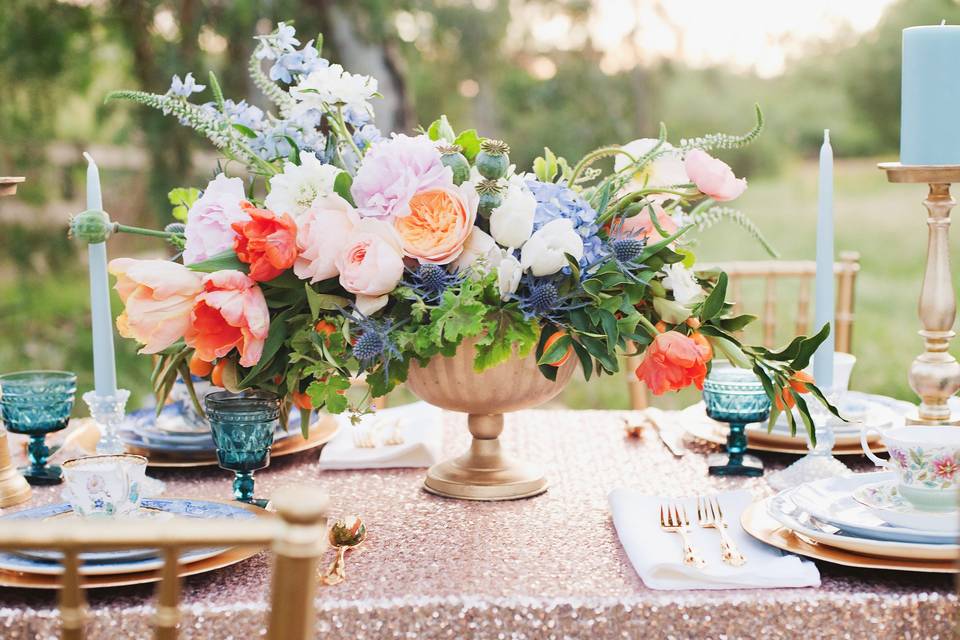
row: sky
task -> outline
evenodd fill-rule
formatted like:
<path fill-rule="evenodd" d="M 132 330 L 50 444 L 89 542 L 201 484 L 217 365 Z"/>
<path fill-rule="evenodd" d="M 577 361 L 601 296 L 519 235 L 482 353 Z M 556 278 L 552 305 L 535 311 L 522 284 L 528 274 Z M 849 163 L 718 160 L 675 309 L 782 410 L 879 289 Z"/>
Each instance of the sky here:
<path fill-rule="evenodd" d="M 790 59 L 799 55 L 812 44 L 847 34 L 854 37 L 873 28 L 893 0 L 596 0 L 587 24 L 572 24 L 568 15 L 530 16 L 531 32 L 535 40 L 554 47 L 566 41 L 574 48 L 589 36 L 595 47 L 604 51 L 602 70 L 612 73 L 631 67 L 638 61 L 645 63 L 666 57 L 681 60 L 694 67 L 721 65 L 738 70 L 750 70 L 767 77 L 782 73 Z"/>

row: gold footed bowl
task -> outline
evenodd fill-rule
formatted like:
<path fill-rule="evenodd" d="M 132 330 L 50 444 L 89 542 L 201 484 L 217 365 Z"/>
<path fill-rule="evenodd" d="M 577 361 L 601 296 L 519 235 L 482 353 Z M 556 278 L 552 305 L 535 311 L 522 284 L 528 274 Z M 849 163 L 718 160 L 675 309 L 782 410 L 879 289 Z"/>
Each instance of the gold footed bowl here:
<path fill-rule="evenodd" d="M 503 452 L 499 439 L 504 423 L 504 413 L 530 408 L 546 402 L 560 393 L 572 377 L 577 361 L 572 357 L 557 370 L 556 381 L 547 380 L 538 369 L 534 352 L 525 358 L 515 358 L 478 374 L 473 368 L 474 352 L 473 341 L 465 341 L 453 357 L 434 356 L 424 368 L 411 362 L 407 383 L 411 391 L 426 402 L 447 410 L 467 413 L 469 430 L 473 437 L 469 450 L 459 457 L 433 465 L 428 471 L 423 487 L 429 492 L 444 497 L 486 501 L 509 500 L 535 496 L 546 491 L 548 483 L 538 466 L 514 459 Z"/>

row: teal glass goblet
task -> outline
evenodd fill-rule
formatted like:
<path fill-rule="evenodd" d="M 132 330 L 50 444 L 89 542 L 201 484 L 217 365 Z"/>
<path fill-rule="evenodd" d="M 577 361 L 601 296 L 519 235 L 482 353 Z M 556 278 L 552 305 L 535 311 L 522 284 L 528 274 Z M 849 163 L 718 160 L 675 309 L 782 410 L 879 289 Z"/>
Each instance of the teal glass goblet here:
<path fill-rule="evenodd" d="M 265 391 L 254 390 L 240 393 L 225 391 L 209 393 L 204 400 L 220 467 L 234 472 L 233 491 L 234 498 L 239 501 L 265 507 L 268 501 L 255 499 L 253 472 L 268 467 L 270 460 L 270 453 L 281 410 L 281 398 L 276 394 Z"/>
<path fill-rule="evenodd" d="M 74 403 L 76 388 L 76 375 L 70 372 L 56 371 L 23 371 L 0 375 L 0 417 L 8 431 L 29 436 L 28 453 L 29 466 L 20 470 L 30 484 L 39 485 L 59 484 L 62 480 L 62 472 L 59 466 L 46 464 L 51 451 L 45 443 L 46 435 L 63 429 L 67 426 Z"/>
<path fill-rule="evenodd" d="M 763 465 L 759 458 L 745 454 L 747 447 L 746 425 L 768 419 L 771 405 L 761 382 L 751 370 L 716 366 L 704 381 L 703 394 L 707 415 L 712 419 L 730 424 L 727 440 L 727 454 L 713 454 L 708 459 L 709 475 L 732 476 L 759 476 L 763 474 Z"/>

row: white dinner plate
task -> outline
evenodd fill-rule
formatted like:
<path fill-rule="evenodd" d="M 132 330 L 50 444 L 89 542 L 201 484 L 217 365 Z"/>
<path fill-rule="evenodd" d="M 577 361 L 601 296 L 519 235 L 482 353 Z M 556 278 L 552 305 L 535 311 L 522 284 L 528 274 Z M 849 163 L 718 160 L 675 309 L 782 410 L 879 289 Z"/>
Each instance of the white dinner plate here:
<path fill-rule="evenodd" d="M 960 558 L 960 544 L 934 544 L 888 541 L 865 538 L 844 531 L 832 525 L 820 521 L 799 507 L 794 502 L 784 495 L 785 491 L 770 499 L 768 503 L 768 514 L 789 529 L 819 543 L 857 553 L 889 558 L 924 560 L 954 560 Z"/>

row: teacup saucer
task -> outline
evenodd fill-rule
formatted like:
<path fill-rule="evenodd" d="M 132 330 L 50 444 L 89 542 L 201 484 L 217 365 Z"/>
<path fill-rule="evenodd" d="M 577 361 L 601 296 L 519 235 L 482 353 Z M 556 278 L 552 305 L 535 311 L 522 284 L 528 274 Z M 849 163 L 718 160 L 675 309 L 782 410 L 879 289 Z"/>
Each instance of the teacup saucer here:
<path fill-rule="evenodd" d="M 949 533 L 960 533 L 960 515 L 956 510 L 944 512 L 923 511 L 914 506 L 898 493 L 896 480 L 880 482 L 864 485 L 854 490 L 852 497 L 858 502 L 869 508 L 875 516 L 892 525 L 900 527 Z"/>

